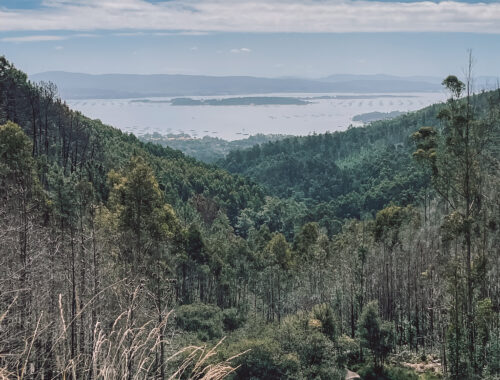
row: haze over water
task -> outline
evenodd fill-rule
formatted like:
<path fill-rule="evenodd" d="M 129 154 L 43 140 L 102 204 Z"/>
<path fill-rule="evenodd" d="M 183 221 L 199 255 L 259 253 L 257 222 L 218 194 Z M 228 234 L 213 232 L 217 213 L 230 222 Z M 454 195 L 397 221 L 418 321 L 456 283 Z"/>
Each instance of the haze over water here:
<path fill-rule="evenodd" d="M 404 112 L 413 111 L 444 100 L 446 96 L 442 93 L 408 93 L 404 94 L 283 94 L 249 95 L 250 96 L 280 96 L 300 98 L 312 103 L 303 105 L 213 106 L 174 106 L 167 102 L 171 98 L 151 98 L 154 102 L 137 102 L 138 99 L 99 99 L 69 100 L 68 105 L 90 117 L 99 119 L 106 123 L 137 135 L 155 132 L 163 134 L 174 134 L 185 133 L 195 137 L 211 136 L 231 140 L 239 139 L 258 134 L 281 134 L 304 135 L 345 130 L 351 125 L 360 125 L 351 119 L 357 115 L 375 111 L 384 112 L 399 111 Z M 339 99 L 318 99 L 323 95 L 331 97 L 339 95 Z M 220 96 L 212 97 L 190 97 L 194 99 L 225 98 Z"/>

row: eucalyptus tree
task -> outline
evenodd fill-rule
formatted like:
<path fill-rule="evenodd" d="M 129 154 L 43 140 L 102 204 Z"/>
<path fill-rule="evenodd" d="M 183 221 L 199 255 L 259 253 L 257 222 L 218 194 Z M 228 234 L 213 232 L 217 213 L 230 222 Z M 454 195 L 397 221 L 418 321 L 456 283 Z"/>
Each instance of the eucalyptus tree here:
<path fill-rule="evenodd" d="M 109 173 L 110 194 L 109 201 L 113 223 L 117 228 L 119 236 L 119 248 L 117 262 L 122 268 L 122 275 L 140 283 L 145 283 L 148 293 L 152 294 L 153 301 L 158 317 L 158 324 L 162 325 L 166 312 L 165 300 L 169 298 L 168 293 L 172 291 L 170 277 L 172 273 L 173 251 L 179 243 L 181 230 L 173 208 L 165 203 L 157 181 L 151 168 L 141 156 L 133 156 L 123 173 L 113 171 Z M 163 329 L 159 333 L 160 350 L 158 364 L 161 378 L 165 378 L 165 355 Z M 130 357 L 130 363 L 134 358 Z"/>

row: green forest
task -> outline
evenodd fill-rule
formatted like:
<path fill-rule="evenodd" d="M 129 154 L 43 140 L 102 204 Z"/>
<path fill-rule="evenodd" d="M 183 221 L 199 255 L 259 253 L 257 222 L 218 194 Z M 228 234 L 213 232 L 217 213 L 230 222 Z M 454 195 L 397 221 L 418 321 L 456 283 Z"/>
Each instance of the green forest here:
<path fill-rule="evenodd" d="M 367 379 L 500 379 L 500 91 L 473 93 L 469 75 L 462 81 L 452 74 L 442 81 L 449 100 L 408 114 L 335 133 L 273 139 L 251 147 L 211 155 L 213 163 L 204 163 L 177 150 L 128 134 L 70 109 L 50 82 L 33 83 L 5 57 L 0 58 L 0 379 Z"/>
<path fill-rule="evenodd" d="M 250 148 L 257 145 L 286 138 L 291 136 L 276 134 L 258 134 L 237 140 L 228 141 L 217 137 L 205 136 L 200 139 L 185 133 L 175 133 L 161 134 L 156 132 L 138 135 L 139 139 L 144 142 L 150 142 L 182 151 L 185 154 L 203 162 L 212 164 L 224 158 L 233 150 Z"/>

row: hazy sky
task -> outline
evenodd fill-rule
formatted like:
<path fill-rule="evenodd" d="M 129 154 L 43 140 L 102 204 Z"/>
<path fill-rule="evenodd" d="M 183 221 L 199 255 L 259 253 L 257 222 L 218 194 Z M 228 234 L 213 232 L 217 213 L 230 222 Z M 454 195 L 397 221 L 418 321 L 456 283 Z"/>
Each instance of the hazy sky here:
<path fill-rule="evenodd" d="M 500 1 L 432 1 L 301 0 L 209 0 L 205 1 L 183 0 L 0 0 L 0 53 L 29 73 L 54 70 L 94 73 L 175 73 L 192 74 L 320 77 L 335 73 L 415 75 L 443 76 L 449 73 L 460 73 L 466 62 L 466 50 L 471 47 L 476 60 L 476 75 L 500 75 Z"/>

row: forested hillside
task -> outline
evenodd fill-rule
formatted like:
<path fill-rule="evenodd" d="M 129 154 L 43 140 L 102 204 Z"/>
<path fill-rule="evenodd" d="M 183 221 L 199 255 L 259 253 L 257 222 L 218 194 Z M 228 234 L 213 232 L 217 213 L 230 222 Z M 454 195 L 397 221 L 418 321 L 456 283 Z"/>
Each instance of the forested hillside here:
<path fill-rule="evenodd" d="M 138 136 L 141 141 L 154 143 L 180 150 L 187 155 L 195 158 L 203 162 L 209 163 L 213 163 L 224 158 L 231 150 L 239 150 L 252 147 L 256 145 L 289 137 L 285 135 L 276 135 L 268 134 L 264 135 L 258 134 L 243 139 L 230 141 L 215 137 L 205 136 L 202 138 L 193 138 L 187 134 L 171 134 L 163 135 L 156 132 L 151 134 L 145 134 Z"/>
<path fill-rule="evenodd" d="M 347 131 L 289 138 L 257 145 L 249 149 L 232 151 L 217 164 L 233 173 L 243 174 L 261 184 L 272 194 L 305 202 L 322 226 L 328 228 L 332 220 L 342 220 L 346 218 L 362 218 L 367 215 L 374 216 L 376 212 L 391 204 L 405 206 L 429 201 L 428 193 L 431 179 L 423 167 L 411 157 L 415 146 L 410 136 L 422 126 L 439 125 L 438 114 L 446 105 L 436 104 L 416 112 L 408 113 L 395 119 L 374 122 L 364 127 L 351 127 Z M 488 100 L 494 94 L 485 93 L 473 96 L 476 112 L 481 113 L 489 109 Z"/>
<path fill-rule="evenodd" d="M 418 379 L 418 371 L 426 373 L 424 378 L 493 379 L 500 377 L 500 224 L 499 184 L 500 92 L 469 96 L 466 86 L 452 75 L 443 82 L 450 93 L 450 101 L 396 119 L 349 130 L 344 133 L 287 139 L 232 153 L 222 165 L 251 179 L 190 159 L 178 151 L 148 143 L 69 109 L 58 97 L 54 85 L 32 83 L 5 58 L 0 58 L 0 335 L 0 378 L 142 379 L 344 379 L 348 367 L 367 379 Z"/>

